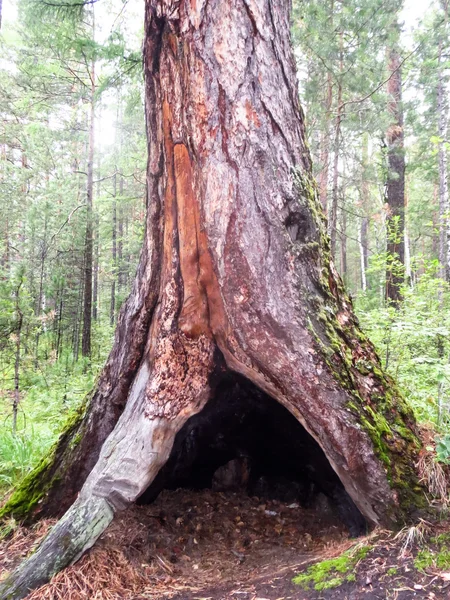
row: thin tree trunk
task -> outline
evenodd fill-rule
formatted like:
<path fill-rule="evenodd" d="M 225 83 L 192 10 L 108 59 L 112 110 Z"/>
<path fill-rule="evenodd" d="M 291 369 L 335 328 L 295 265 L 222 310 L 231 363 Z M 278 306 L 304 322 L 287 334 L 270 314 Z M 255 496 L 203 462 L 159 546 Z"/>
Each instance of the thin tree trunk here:
<path fill-rule="evenodd" d="M 439 184 L 435 183 L 433 187 L 433 201 L 432 224 L 432 252 L 433 258 L 437 258 L 440 262 L 440 231 L 439 198 Z M 440 277 L 442 274 L 440 272 Z"/>
<path fill-rule="evenodd" d="M 59 300 L 55 319 L 57 323 L 56 348 L 56 360 L 58 360 L 60 356 L 61 351 L 62 339 L 62 325 L 64 302 L 64 286 L 62 286 L 59 291 Z"/>
<path fill-rule="evenodd" d="M 23 313 L 20 307 L 20 292 L 23 282 L 22 277 L 15 291 L 15 309 L 16 317 L 15 340 L 15 350 L 14 373 L 14 395 L 12 417 L 12 431 L 14 436 L 17 431 L 17 425 L 18 409 L 20 401 L 20 366 L 21 344 L 21 339 L 23 320 Z"/>
<path fill-rule="evenodd" d="M 127 289 L 130 283 L 131 265 L 134 260 L 134 256 L 130 250 L 131 245 L 129 244 L 127 248 L 128 251 L 124 254 L 123 274 L 123 278 L 125 289 Z M 135 210 L 133 206 L 130 216 L 129 210 L 125 214 L 124 228 L 125 234 L 125 239 L 129 239 L 130 231 L 131 227 L 131 223 L 135 222 Z"/>
<path fill-rule="evenodd" d="M 148 147 L 148 218 L 143 250 L 135 286 L 119 317 L 114 347 L 84 416 L 68 427 L 51 459 L 27 479 L 27 508 L 20 500 L 20 488 L 2 511 L 18 515 L 37 507 L 45 514 L 66 507 L 69 499 L 77 499 L 36 552 L 3 583 L 0 592 L 18 599 L 89 549 L 117 512 L 142 495 L 170 456 L 176 434 L 215 395 L 224 371 L 241 377 L 288 409 L 320 448 L 348 503 L 370 522 L 388 525 L 410 514 L 413 505 L 425 501 L 414 467 L 419 447 L 413 416 L 390 378 L 382 373 L 375 350 L 361 331 L 332 262 L 305 139 L 303 115 L 298 102 L 294 57 L 289 42 L 289 3 L 269 0 L 264 11 L 260 4 L 237 0 L 214 4 L 147 0 L 144 53 Z"/>
<path fill-rule="evenodd" d="M 388 109 L 391 121 L 386 134 L 388 150 L 388 169 L 386 191 L 386 197 L 388 208 L 386 223 L 388 263 L 386 273 L 386 301 L 397 306 L 401 298 L 401 286 L 404 280 L 404 268 L 405 252 L 404 248 L 405 190 L 405 169 L 402 88 L 401 59 L 398 48 L 398 22 L 393 25 L 393 34 L 395 38 L 392 42 L 387 54 L 388 60 L 388 71 L 391 76 L 388 82 L 387 91 L 389 96 Z"/>
<path fill-rule="evenodd" d="M 77 302 L 75 308 L 74 322 L 73 345 L 73 358 L 74 362 L 77 362 L 79 358 L 80 334 L 82 330 L 83 316 L 83 306 L 85 273 L 84 260 L 83 256 L 82 270 L 79 279 L 79 290 L 77 296 Z"/>
<path fill-rule="evenodd" d="M 38 297 L 35 309 L 35 314 L 38 319 L 41 316 L 43 307 L 44 289 L 45 263 L 47 252 L 47 235 L 48 221 L 47 210 L 44 211 L 44 227 L 42 243 L 40 255 L 39 285 Z M 42 324 L 39 324 L 36 332 L 36 336 L 34 356 L 35 367 L 38 368 L 39 358 L 39 343 L 42 330 Z"/>
<path fill-rule="evenodd" d="M 28 192 L 28 188 L 27 173 L 26 171 L 28 167 L 28 162 L 26 153 L 22 150 L 21 155 L 21 162 L 23 171 L 22 176 L 23 176 L 22 189 L 22 193 L 25 194 Z"/>
<path fill-rule="evenodd" d="M 329 169 L 330 137 L 330 114 L 332 102 L 332 76 L 330 72 L 327 73 L 327 92 L 324 109 L 325 115 L 324 131 L 322 132 L 320 145 L 321 147 L 320 161 L 321 169 L 319 179 L 319 196 L 324 213 L 327 214 L 328 187 Z"/>
<path fill-rule="evenodd" d="M 110 323 L 113 327 L 115 320 L 115 314 L 116 310 L 115 306 L 116 298 L 116 289 L 117 267 L 117 206 L 116 199 L 117 179 L 117 175 L 115 172 L 113 179 L 113 193 L 112 216 L 112 277 L 111 288 L 110 311 Z"/>
<path fill-rule="evenodd" d="M 328 194 L 329 163 L 330 145 L 330 114 L 332 103 L 332 92 L 333 88 L 332 81 L 332 75 L 330 70 L 327 71 L 327 81 L 326 96 L 324 110 L 324 129 L 322 133 L 320 147 L 321 145 L 321 152 L 320 161 L 321 169 L 319 179 L 319 196 L 324 213 L 327 214 Z M 330 13 L 329 17 L 330 31 L 333 31 L 334 0 L 331 0 L 330 5 Z"/>
<path fill-rule="evenodd" d="M 4 246 L 0 261 L 2 267 L 4 272 L 3 277 L 4 280 L 8 280 L 9 276 L 10 260 L 10 251 L 9 228 L 9 222 L 8 215 L 5 215 L 3 238 L 4 242 Z M 7 152 L 7 148 L 6 144 L 1 144 L 0 149 L 1 149 L 1 153 L 0 157 L 2 162 L 2 175 L 1 180 L 3 184 L 6 174 Z"/>
<path fill-rule="evenodd" d="M 368 169 L 369 165 L 368 157 L 369 143 L 368 133 L 363 134 L 362 151 L 362 171 L 361 194 L 361 208 L 363 216 L 362 215 L 359 231 L 360 262 L 361 264 L 361 286 L 364 293 L 367 289 L 367 279 L 366 275 L 368 267 L 368 250 L 369 240 L 368 236 L 369 218 L 369 202 L 370 198 L 369 177 Z"/>
<path fill-rule="evenodd" d="M 117 255 L 118 265 L 118 284 L 119 292 L 122 292 L 125 285 L 125 275 L 124 254 L 123 250 L 124 246 L 123 242 L 124 238 L 124 208 L 123 204 L 124 184 L 123 178 L 121 175 L 119 178 L 119 191 L 120 203 L 119 207 L 118 230 Z"/>
<path fill-rule="evenodd" d="M 407 212 L 408 202 L 408 195 L 405 189 L 405 210 L 404 233 L 404 266 L 405 280 L 412 288 L 411 265 L 410 242 L 408 234 Z"/>
<path fill-rule="evenodd" d="M 95 226 L 95 232 L 94 237 L 95 241 L 94 246 L 95 249 L 93 267 L 93 296 L 92 317 L 94 321 L 98 321 L 99 297 L 98 283 L 99 269 L 99 254 L 100 250 L 99 231 L 99 216 L 97 213 L 94 220 Z"/>
<path fill-rule="evenodd" d="M 339 74 L 337 84 L 337 112 L 335 124 L 334 142 L 333 149 L 334 158 L 333 165 L 333 177 L 331 205 L 329 213 L 329 229 L 331 254 L 334 260 L 336 253 L 337 223 L 339 188 L 339 159 L 340 149 L 341 123 L 343 114 L 342 95 L 343 50 L 343 32 L 340 32 L 340 61 Z"/>
<path fill-rule="evenodd" d="M 89 131 L 88 153 L 87 176 L 86 204 L 87 206 L 85 243 L 84 262 L 84 290 L 83 313 L 82 346 L 82 356 L 86 357 L 90 357 L 91 353 L 92 308 L 93 284 L 93 184 L 94 162 L 94 143 L 95 121 L 95 64 L 93 60 L 91 68 L 91 87 L 90 108 Z"/>
<path fill-rule="evenodd" d="M 4 237 L 3 235 L 4 243 L 4 251 L 2 255 L 1 265 L 4 271 L 4 279 L 8 279 L 10 267 L 10 251 L 9 228 L 9 220 L 7 216 L 5 219 Z"/>
<path fill-rule="evenodd" d="M 444 50 L 443 42 L 440 38 L 438 52 L 438 80 L 437 99 L 438 121 L 438 134 L 439 138 L 438 149 L 439 195 L 439 252 L 440 274 L 441 279 L 450 282 L 450 209 L 448 183 L 447 147 L 447 101 L 445 72 L 445 60 L 442 55 Z M 442 2 L 442 6 L 444 11 L 444 23 L 447 24 L 448 14 L 448 0 Z"/>
<path fill-rule="evenodd" d="M 345 283 L 347 280 L 347 215 L 344 203 L 341 210 L 341 216 L 340 239 L 340 256 L 341 276 Z"/>

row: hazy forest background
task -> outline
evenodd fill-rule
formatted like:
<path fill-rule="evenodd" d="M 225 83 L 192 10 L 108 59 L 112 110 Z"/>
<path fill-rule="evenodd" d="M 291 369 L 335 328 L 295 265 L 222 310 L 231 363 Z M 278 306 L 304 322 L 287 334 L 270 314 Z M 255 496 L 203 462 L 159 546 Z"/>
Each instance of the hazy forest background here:
<path fill-rule="evenodd" d="M 120 307 L 132 284 L 144 231 L 146 151 L 141 54 L 143 0 L 104 0 L 88 3 L 83 12 L 70 0 L 62 10 L 36 0 L 4 0 L 0 40 L 0 494 L 4 494 L 48 451 L 64 424 L 89 391 L 109 351 Z M 378 348 L 384 366 L 396 377 L 420 421 L 435 429 L 439 461 L 450 461 L 450 220 L 447 155 L 449 150 L 448 113 L 450 58 L 448 0 L 400 3 L 393 0 L 294 0 L 292 29 L 299 72 L 300 93 L 321 201 L 328 217 L 331 246 L 338 269 L 351 294 L 362 325 Z"/>

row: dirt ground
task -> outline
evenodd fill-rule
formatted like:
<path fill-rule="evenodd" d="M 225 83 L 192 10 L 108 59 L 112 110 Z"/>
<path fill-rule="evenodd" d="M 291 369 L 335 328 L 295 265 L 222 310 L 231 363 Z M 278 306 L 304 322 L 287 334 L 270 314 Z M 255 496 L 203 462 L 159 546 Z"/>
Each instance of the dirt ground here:
<path fill-rule="evenodd" d="M 51 583 L 30 594 L 28 600 L 158 600 L 307 600 L 332 599 L 338 600 L 381 599 L 406 600 L 417 598 L 432 600 L 450 599 L 450 573 L 429 569 L 422 573 L 414 567 L 413 560 L 418 551 L 416 537 L 405 534 L 396 538 L 386 532 L 373 532 L 365 542 L 374 547 L 354 569 L 355 581 L 324 591 L 305 590 L 292 583 L 293 576 L 305 570 L 311 563 L 337 556 L 355 544 L 338 521 L 324 498 L 319 500 L 314 508 L 308 509 L 275 500 L 260 500 L 243 494 L 206 490 L 195 492 L 185 490 L 169 491 L 165 490 L 152 505 L 133 507 L 118 516 L 93 549 L 77 563 L 56 576 Z M 35 547 L 52 523 L 47 521 L 39 523 L 30 531 L 19 527 L 10 538 L 0 543 L 0 573 L 5 574 L 12 569 Z M 423 527 L 429 537 L 435 529 L 427 525 Z M 446 531 L 442 524 L 439 531 Z"/>

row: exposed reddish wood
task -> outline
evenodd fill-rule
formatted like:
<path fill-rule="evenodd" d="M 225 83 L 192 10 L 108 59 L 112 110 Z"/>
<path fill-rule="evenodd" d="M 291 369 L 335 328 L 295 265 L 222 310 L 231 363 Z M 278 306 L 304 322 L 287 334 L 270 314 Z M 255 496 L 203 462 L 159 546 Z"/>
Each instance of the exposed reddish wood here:
<path fill-rule="evenodd" d="M 194 193 L 191 162 L 187 148 L 184 144 L 177 144 L 174 149 L 175 172 L 178 216 L 178 227 L 181 275 L 183 280 L 183 303 L 180 315 L 178 319 L 178 325 L 181 331 L 189 337 L 197 337 L 202 334 L 210 336 L 207 301 L 204 289 L 199 278 L 200 272 L 198 239 L 199 223 L 198 207 Z"/>

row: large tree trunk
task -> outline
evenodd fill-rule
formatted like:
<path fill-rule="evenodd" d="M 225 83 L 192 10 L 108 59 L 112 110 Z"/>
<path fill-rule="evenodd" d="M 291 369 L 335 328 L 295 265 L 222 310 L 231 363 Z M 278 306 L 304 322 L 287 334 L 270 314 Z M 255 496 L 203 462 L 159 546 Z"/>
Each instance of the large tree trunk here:
<path fill-rule="evenodd" d="M 383 374 L 373 347 L 359 329 L 352 307 L 333 266 L 317 191 L 311 179 L 311 161 L 305 144 L 304 121 L 297 97 L 294 61 L 289 39 L 289 2 L 236 0 L 226 3 L 147 0 L 144 54 L 149 161 L 147 226 L 139 268 L 132 292 L 120 313 L 113 349 L 85 413 L 67 428 L 54 452 L 21 487 L 4 508 L 3 515 L 57 514 L 78 498 L 38 550 L 4 583 L 1 596 L 18 598 L 81 555 L 97 538 L 115 514 L 143 494 L 169 457 L 178 430 L 218 392 L 221 371 L 233 372 L 287 408 L 318 444 L 356 506 L 369 523 L 387 525 L 402 521 L 424 498 L 413 467 L 419 447 L 412 414 L 398 394 L 393 382 Z"/>

